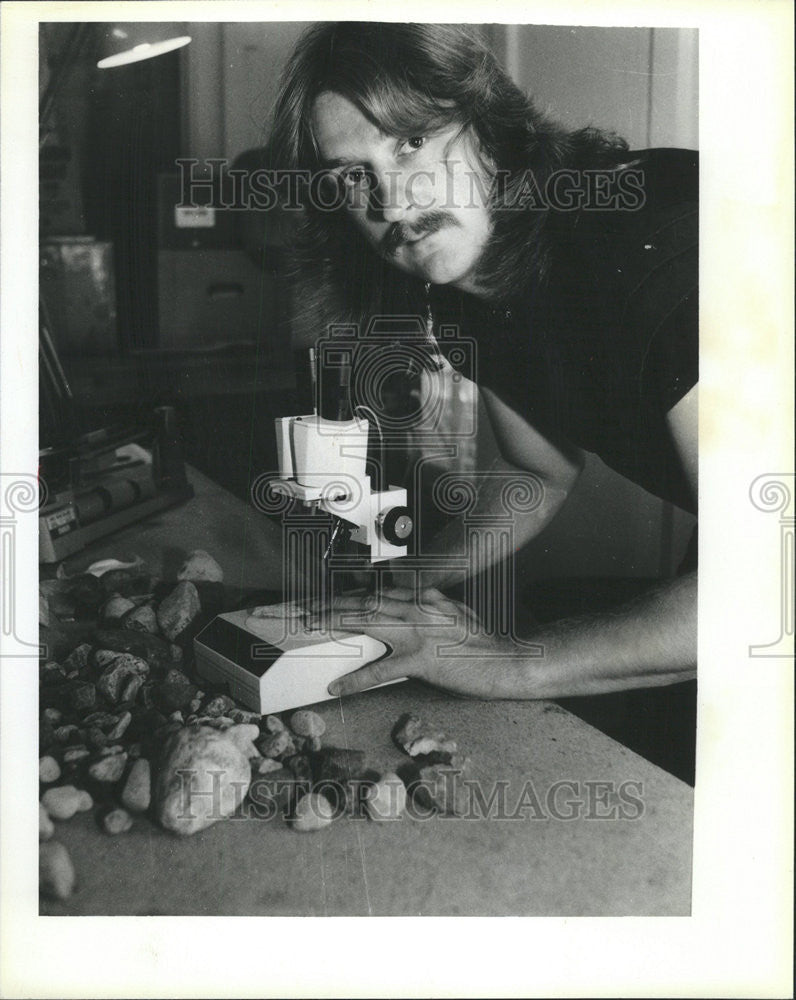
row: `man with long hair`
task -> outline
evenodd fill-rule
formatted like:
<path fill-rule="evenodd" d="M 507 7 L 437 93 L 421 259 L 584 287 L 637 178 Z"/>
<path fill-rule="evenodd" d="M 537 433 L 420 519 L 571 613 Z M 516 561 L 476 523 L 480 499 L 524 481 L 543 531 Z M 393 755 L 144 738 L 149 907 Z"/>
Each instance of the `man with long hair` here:
<path fill-rule="evenodd" d="M 315 24 L 303 37 L 287 67 L 275 111 L 272 145 L 278 167 L 323 179 L 304 204 L 296 242 L 295 329 L 299 338 L 321 335 L 330 323 L 353 322 L 363 331 L 376 315 L 430 315 L 433 324 L 454 324 L 478 345 L 478 382 L 506 468 L 524 470 L 540 487 L 538 504 L 517 518 L 520 545 L 538 533 L 555 515 L 580 474 L 583 447 L 652 493 L 692 511 L 696 508 L 697 373 L 697 154 L 678 150 L 630 151 L 623 140 L 595 129 L 565 130 L 541 115 L 504 73 L 472 30 L 454 25 L 361 23 Z M 369 633 L 388 643 L 392 654 L 340 679 L 329 690 L 347 694 L 390 679 L 411 675 L 468 696 L 518 698 L 565 697 L 665 685 L 694 678 L 696 663 L 697 576 L 693 567 L 631 604 L 607 614 L 548 624 L 531 637 L 544 655 L 503 636 L 472 634 L 463 657 L 435 655 L 453 629 L 428 626 L 430 613 L 458 610 L 436 589 L 397 588 L 375 597 L 343 596 L 335 608 L 362 614 L 350 630 Z M 498 496 L 488 482 L 478 500 L 486 510 Z M 455 536 L 455 526 L 433 542 L 441 553 Z"/>

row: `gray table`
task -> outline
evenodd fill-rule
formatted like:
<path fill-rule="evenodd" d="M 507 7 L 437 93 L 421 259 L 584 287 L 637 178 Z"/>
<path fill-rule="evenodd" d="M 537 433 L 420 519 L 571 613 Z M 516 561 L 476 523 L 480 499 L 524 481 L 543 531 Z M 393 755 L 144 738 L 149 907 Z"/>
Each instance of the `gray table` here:
<path fill-rule="evenodd" d="M 411 681 L 318 707 L 328 726 L 324 743 L 361 748 L 374 769 L 394 768 L 406 759 L 389 740 L 393 721 L 412 710 L 456 739 L 472 760 L 472 777 L 487 804 L 497 782 L 504 783 L 486 816 L 409 818 L 382 824 L 344 816 L 319 833 L 294 833 L 280 817 L 228 819 L 189 839 L 177 839 L 139 817 L 130 833 L 113 839 L 100 832 L 89 813 L 57 825 L 56 836 L 72 851 L 80 886 L 67 904 L 46 903 L 42 912 L 56 914 L 353 915 L 687 915 L 690 909 L 693 792 L 689 787 L 550 702 L 466 701 Z M 228 582 L 244 587 L 269 586 L 279 560 L 277 531 L 259 515 L 198 474 L 191 474 L 198 496 L 183 506 L 121 533 L 73 559 L 72 566 L 122 551 L 136 551 L 156 566 L 182 549 L 206 547 L 225 568 Z"/>

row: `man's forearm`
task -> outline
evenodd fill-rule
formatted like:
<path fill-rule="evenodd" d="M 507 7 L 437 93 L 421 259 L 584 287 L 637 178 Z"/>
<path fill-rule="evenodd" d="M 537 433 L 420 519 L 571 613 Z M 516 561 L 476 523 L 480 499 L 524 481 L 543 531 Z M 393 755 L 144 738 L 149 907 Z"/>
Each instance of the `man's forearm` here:
<path fill-rule="evenodd" d="M 548 698 L 600 694 L 636 687 L 660 686 L 695 677 L 697 650 L 697 575 L 693 573 L 670 582 L 613 612 L 586 618 L 563 620 L 538 629 L 527 638 L 542 647 L 543 656 L 524 659 L 503 675 L 517 690 L 507 697 Z"/>

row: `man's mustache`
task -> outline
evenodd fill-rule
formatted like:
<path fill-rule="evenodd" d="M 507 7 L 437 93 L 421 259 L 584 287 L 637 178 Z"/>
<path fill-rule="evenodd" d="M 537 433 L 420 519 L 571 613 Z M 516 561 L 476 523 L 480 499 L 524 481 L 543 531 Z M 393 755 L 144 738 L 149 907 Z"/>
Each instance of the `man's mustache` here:
<path fill-rule="evenodd" d="M 383 254 L 388 257 L 393 256 L 402 244 L 438 231 L 447 226 L 454 226 L 459 225 L 458 220 L 450 213 L 440 210 L 430 212 L 422 217 L 410 226 L 404 223 L 395 223 L 390 226 L 381 241 L 380 246 Z"/>

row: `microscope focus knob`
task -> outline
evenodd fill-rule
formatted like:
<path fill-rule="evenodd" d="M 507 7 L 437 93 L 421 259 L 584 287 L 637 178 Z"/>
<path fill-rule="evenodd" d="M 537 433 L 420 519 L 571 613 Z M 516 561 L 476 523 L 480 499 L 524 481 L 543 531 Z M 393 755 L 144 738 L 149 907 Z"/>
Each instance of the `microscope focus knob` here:
<path fill-rule="evenodd" d="M 413 522 L 409 509 L 404 506 L 397 506 L 379 516 L 379 523 L 381 532 L 386 541 L 393 545 L 400 546 L 404 545 L 413 532 Z"/>

